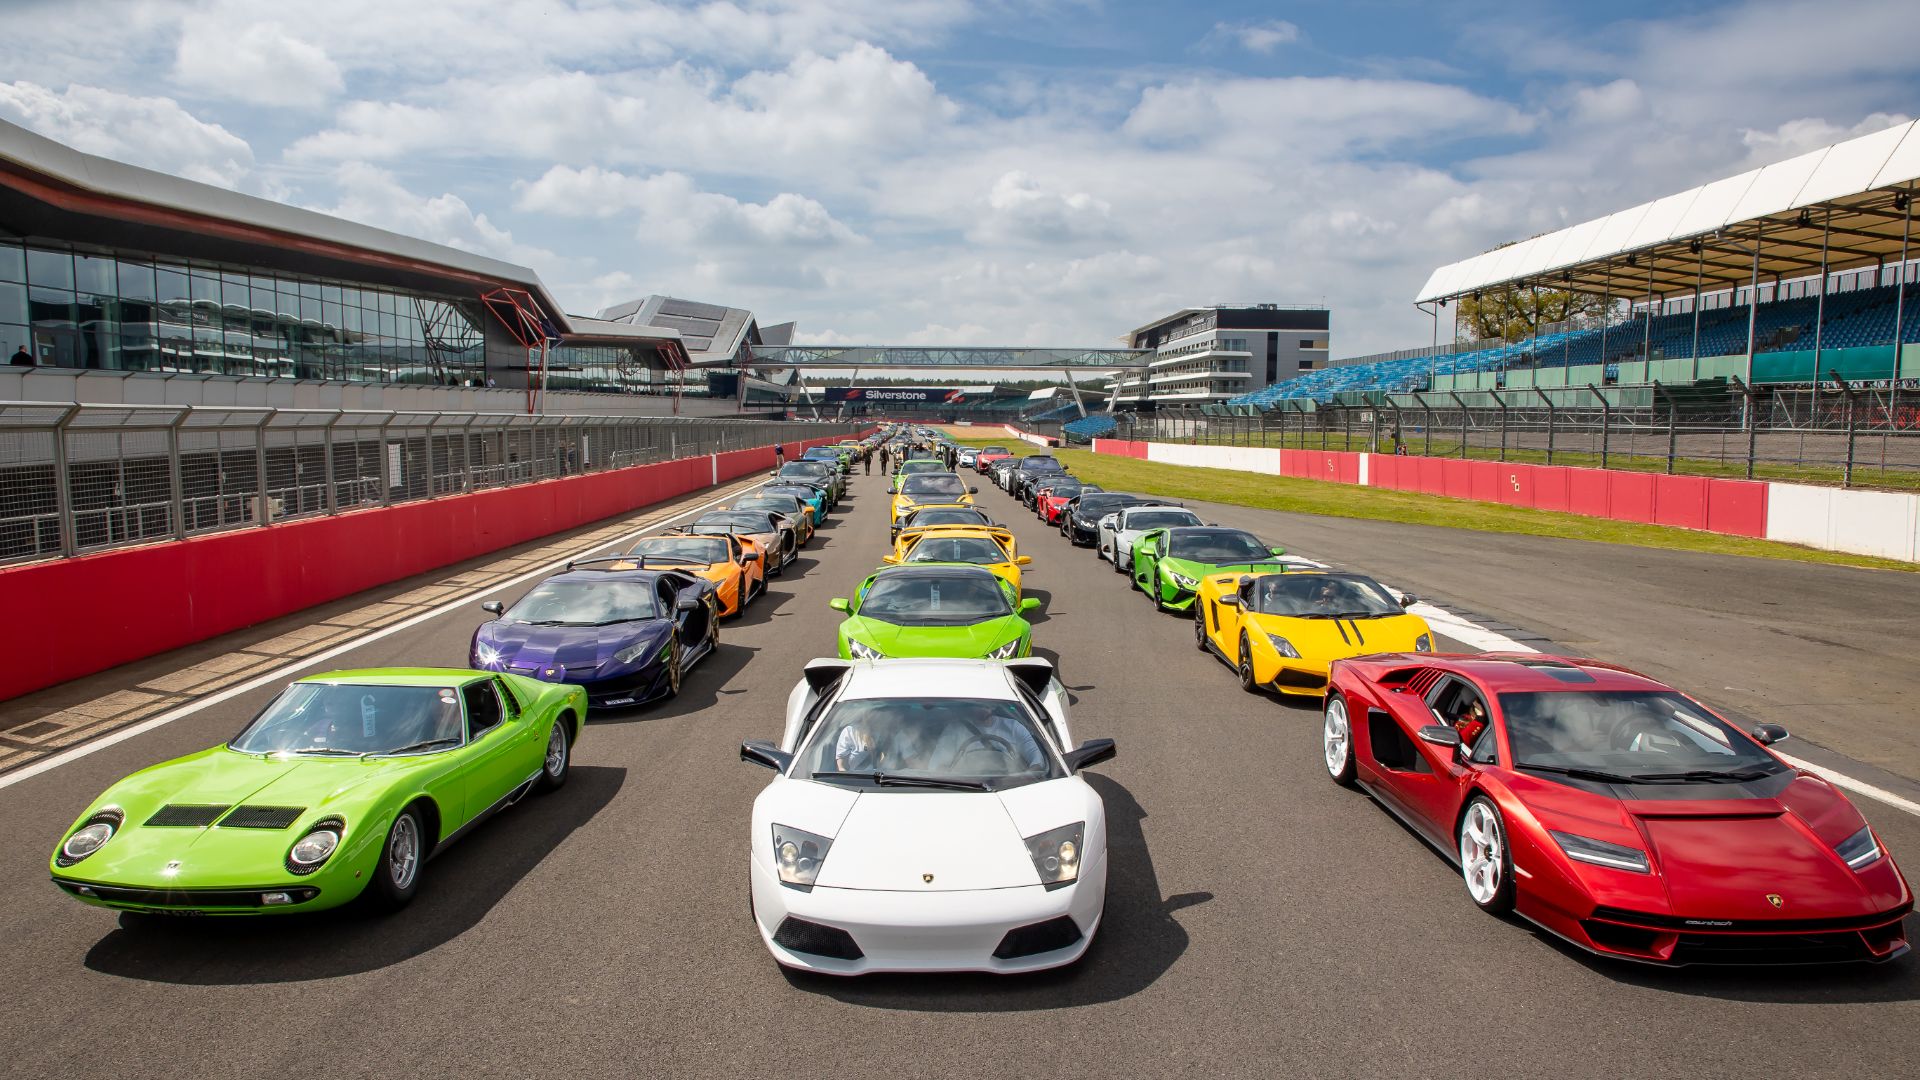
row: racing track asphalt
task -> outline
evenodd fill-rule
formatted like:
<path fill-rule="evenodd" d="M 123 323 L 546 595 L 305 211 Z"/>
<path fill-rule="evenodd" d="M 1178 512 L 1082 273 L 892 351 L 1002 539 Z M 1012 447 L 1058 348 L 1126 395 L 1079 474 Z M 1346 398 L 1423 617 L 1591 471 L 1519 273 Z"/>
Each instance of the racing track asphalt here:
<path fill-rule="evenodd" d="M 802 662 L 832 650 L 831 596 L 842 595 L 885 553 L 883 481 L 857 476 L 850 498 L 796 568 L 722 635 L 722 652 L 691 674 L 679 701 L 595 721 L 580 744 L 569 786 L 506 812 L 429 864 L 417 903 L 389 919 L 348 911 L 304 918 L 127 923 L 58 895 L 45 878 L 53 841 L 96 791 L 129 770 L 227 738 L 271 692 L 252 691 L 0 791 L 0 1029 L 6 1032 L 0 1075 L 174 1077 L 443 1075 L 613 1077 L 750 1076 L 1596 1076 L 1910 1075 L 1919 1040 L 1920 961 L 1877 968 L 1668 972 L 1593 961 L 1470 906 L 1450 866 L 1364 797 L 1333 787 L 1320 764 L 1317 712 L 1243 694 L 1224 665 L 1195 650 L 1187 621 L 1157 614 L 1087 549 L 1072 549 L 990 486 L 980 499 L 1021 537 L 1030 591 L 1047 602 L 1034 634 L 1039 652 L 1059 657 L 1081 737 L 1115 737 L 1120 757 L 1089 774 L 1105 798 L 1112 833 L 1110 899 L 1098 941 L 1079 967 L 1036 977 L 887 977 L 848 981 L 782 975 L 759 944 L 745 907 L 746 812 L 766 775 L 736 759 L 741 738 L 771 737 Z M 1283 516 L 1240 510 L 1234 521 L 1424 595 L 1453 589 L 1399 538 L 1331 522 L 1316 536 Z M 461 662 L 478 606 L 432 619 L 330 662 L 334 665 Z M 1862 801 L 1892 851 L 1920 868 L 1920 819 Z"/>

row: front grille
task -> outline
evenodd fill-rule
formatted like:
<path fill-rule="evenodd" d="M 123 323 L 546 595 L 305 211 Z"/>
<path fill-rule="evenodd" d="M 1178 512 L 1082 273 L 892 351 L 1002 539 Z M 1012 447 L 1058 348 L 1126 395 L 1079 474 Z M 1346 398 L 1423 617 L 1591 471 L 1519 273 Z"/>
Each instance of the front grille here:
<path fill-rule="evenodd" d="M 774 935 L 774 943 L 790 951 L 844 960 L 859 960 L 865 955 L 849 933 L 844 930 L 789 916 L 784 919 Z"/>
<path fill-rule="evenodd" d="M 55 879 L 56 885 L 70 894 L 114 903 L 149 907 L 186 909 L 210 907 L 245 908 L 265 908 L 264 895 L 271 893 L 285 893 L 295 905 L 310 901 L 320 895 L 320 890 L 314 887 L 235 889 L 151 889 L 103 885 Z"/>
<path fill-rule="evenodd" d="M 1913 910 L 1911 902 L 1895 909 L 1864 916 L 1835 918 L 1763 920 L 1713 920 L 1647 913 L 1607 907 L 1596 907 L 1589 919 L 1678 931 L 1728 933 L 1768 933 L 1783 934 L 1867 929 L 1898 920 Z"/>
<path fill-rule="evenodd" d="M 1066 948 L 1081 940 L 1082 934 L 1076 923 L 1070 917 L 1062 915 L 1043 922 L 1015 928 L 1007 933 L 993 953 L 994 958 L 1005 960 L 1030 956 Z"/>
<path fill-rule="evenodd" d="M 229 805 L 168 805 L 163 807 L 144 822 L 145 827 L 205 827 L 211 824 L 229 809 Z"/>
<path fill-rule="evenodd" d="M 261 806 L 248 806 L 242 805 L 219 821 L 220 828 L 286 829 L 295 823 L 304 812 L 304 808 Z"/>
<path fill-rule="evenodd" d="M 1805 934 L 1681 934 L 1671 956 L 1671 963 L 1680 964 L 1747 965 L 1808 964 L 1841 963 L 1874 959 L 1860 932 L 1844 932 Z"/>
<path fill-rule="evenodd" d="M 1283 669 L 1273 681 L 1276 685 L 1309 689 L 1324 688 L 1327 684 L 1327 676 L 1311 672 Z"/>

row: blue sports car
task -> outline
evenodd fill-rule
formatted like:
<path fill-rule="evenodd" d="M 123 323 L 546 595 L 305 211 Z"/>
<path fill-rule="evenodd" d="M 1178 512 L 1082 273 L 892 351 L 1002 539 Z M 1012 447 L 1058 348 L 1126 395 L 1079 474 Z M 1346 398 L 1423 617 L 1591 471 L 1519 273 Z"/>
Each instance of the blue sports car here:
<path fill-rule="evenodd" d="M 497 617 L 477 627 L 470 648 L 470 666 L 480 670 L 501 671 L 549 682 L 581 685 L 587 692 L 590 707 L 620 708 L 678 694 L 685 672 L 718 647 L 718 610 L 715 584 L 683 571 L 659 569 L 618 569 L 608 564 L 632 565 L 632 556 L 570 563 L 566 571 L 543 580 L 509 608 L 494 600 L 481 605 Z"/>

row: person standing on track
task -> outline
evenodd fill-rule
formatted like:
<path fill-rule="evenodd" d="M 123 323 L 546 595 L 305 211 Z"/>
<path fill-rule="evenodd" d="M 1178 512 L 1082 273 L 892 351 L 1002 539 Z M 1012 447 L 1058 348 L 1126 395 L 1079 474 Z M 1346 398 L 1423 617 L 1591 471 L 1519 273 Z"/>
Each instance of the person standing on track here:
<path fill-rule="evenodd" d="M 891 470 L 891 453 L 887 446 L 883 444 L 880 451 L 883 474 L 888 474 Z"/>
<path fill-rule="evenodd" d="M 872 457 L 870 453 L 862 453 L 863 475 L 871 475 L 872 463 Z"/>
<path fill-rule="evenodd" d="M 786 463 L 786 454 L 783 443 L 777 441 L 774 448 L 776 460 L 776 471 Z"/>

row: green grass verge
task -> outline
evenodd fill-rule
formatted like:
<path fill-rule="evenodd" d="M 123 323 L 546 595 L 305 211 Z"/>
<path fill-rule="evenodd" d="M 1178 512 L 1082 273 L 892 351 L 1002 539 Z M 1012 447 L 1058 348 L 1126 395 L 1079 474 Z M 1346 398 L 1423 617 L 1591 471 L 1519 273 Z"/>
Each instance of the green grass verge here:
<path fill-rule="evenodd" d="M 1646 547 L 1910 572 L 1920 571 L 1915 563 L 1812 549 L 1791 544 L 1400 491 L 1217 469 L 1172 465 L 1070 449 L 1052 451 L 1083 481 L 1113 490 L 1298 513 L 1642 546 Z M 1043 449 L 1008 437 L 978 437 L 961 427 L 948 430 L 962 446 L 1006 445 L 1018 456 Z"/>

